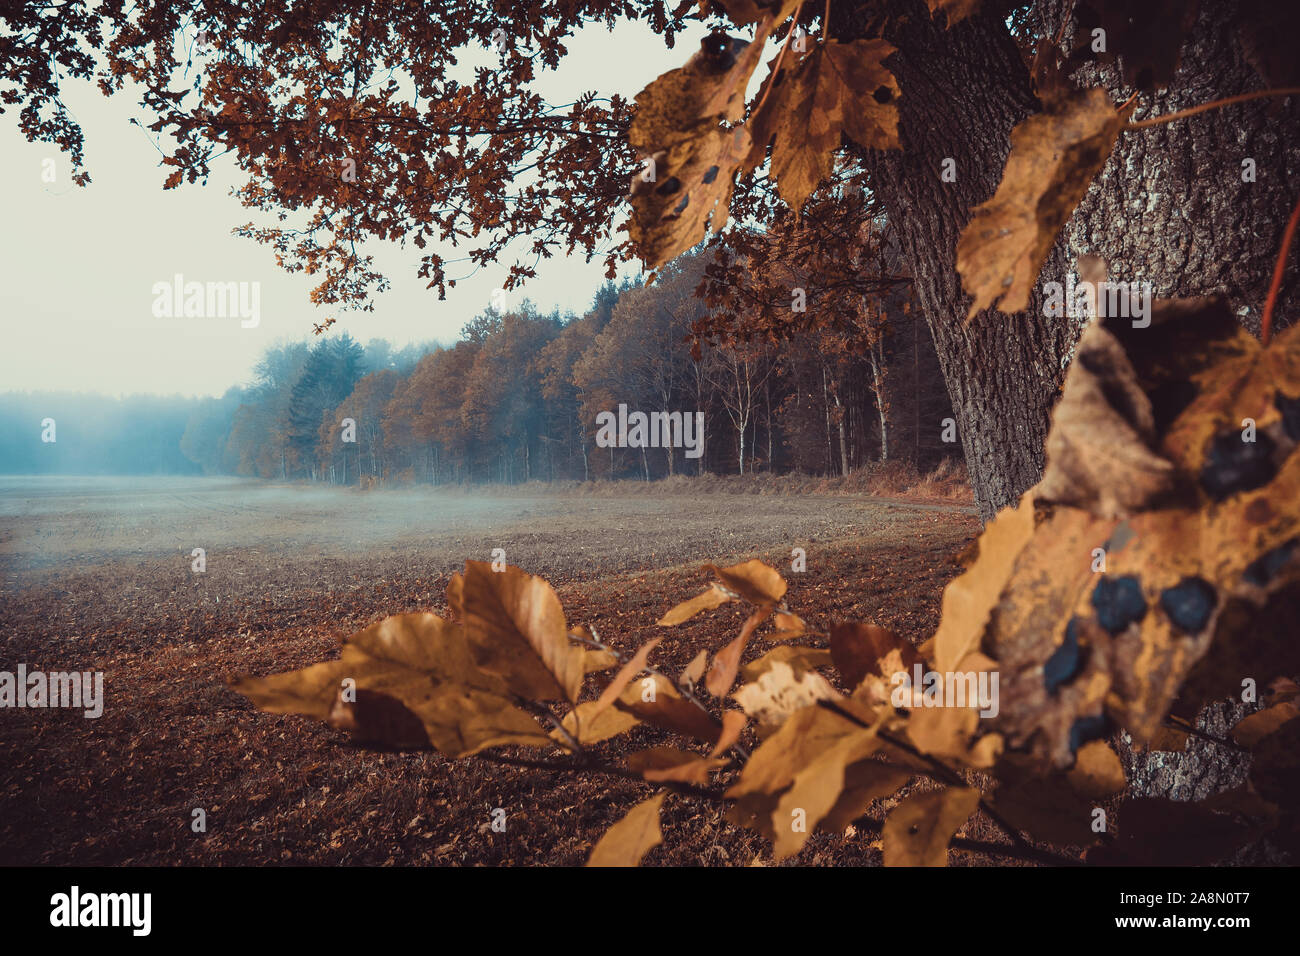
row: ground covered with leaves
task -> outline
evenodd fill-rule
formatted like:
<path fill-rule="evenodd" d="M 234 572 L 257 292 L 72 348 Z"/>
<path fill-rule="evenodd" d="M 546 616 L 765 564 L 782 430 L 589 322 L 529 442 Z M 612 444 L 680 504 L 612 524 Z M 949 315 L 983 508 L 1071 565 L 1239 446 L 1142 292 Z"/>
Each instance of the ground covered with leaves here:
<path fill-rule="evenodd" d="M 349 745 L 347 734 L 302 717 L 260 714 L 225 682 L 233 674 L 269 674 L 337 658 L 340 639 L 391 614 L 421 609 L 446 615 L 445 588 L 460 560 L 505 543 L 512 562 L 544 575 L 555 585 L 570 623 L 591 625 L 609 645 L 629 654 L 651 636 L 664 636 L 655 662 L 673 673 L 685 667 L 702 646 L 719 646 L 733 636 L 745 614 L 729 606 L 666 633 L 654 621 L 706 582 L 701 562 L 758 557 L 788 570 L 792 545 L 808 549 L 808 572 L 790 575 L 790 604 L 822 631 L 838 620 L 873 620 L 916 643 L 934 633 L 943 586 L 961 570 L 953 559 L 979 531 L 975 516 L 963 505 L 825 497 L 684 500 L 652 497 L 590 505 L 495 501 L 492 517 L 445 519 L 451 530 L 436 534 L 437 508 L 411 508 L 410 528 L 347 554 L 314 538 L 287 531 L 295 516 L 279 498 L 279 527 L 247 496 L 241 509 L 183 492 L 175 505 L 228 543 L 202 576 L 190 573 L 188 555 L 147 558 L 120 547 L 123 527 L 61 507 L 59 515 L 6 517 L 0 668 L 103 669 L 107 701 L 103 716 L 92 721 L 73 710 L 9 710 L 0 726 L 0 864 L 582 864 L 603 832 L 652 791 L 644 782 L 588 773 L 572 775 L 508 764 L 537 753 L 504 747 L 493 757 L 450 761 L 434 753 L 374 753 Z M 721 808 L 669 795 L 661 811 L 664 843 L 645 856 L 646 864 L 772 864 L 771 846 L 761 836 L 725 821 Z M 792 864 L 879 864 L 879 838 L 850 829 L 841 835 L 814 833 Z M 612 760 L 663 742 L 665 733 L 645 725 L 600 746 Z M 78 521 L 87 541 L 112 558 L 96 563 L 57 546 L 75 540 Z M 972 840 L 999 840 L 996 829 L 978 813 L 959 834 Z M 132 541 L 146 541 L 156 514 L 126 528 Z M 991 857 L 955 849 L 951 863 L 987 863 Z M 207 812 L 207 833 L 190 829 L 195 807 Z M 506 811 L 505 833 L 490 826 L 496 808 Z M 365 496 L 346 496 L 365 512 Z M 235 547 L 242 536 L 257 547 Z"/>

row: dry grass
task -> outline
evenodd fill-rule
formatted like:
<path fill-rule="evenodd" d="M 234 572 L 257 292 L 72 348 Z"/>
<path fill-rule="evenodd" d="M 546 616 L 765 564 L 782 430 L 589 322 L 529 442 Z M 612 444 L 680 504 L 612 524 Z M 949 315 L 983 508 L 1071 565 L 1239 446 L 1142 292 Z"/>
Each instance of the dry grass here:
<path fill-rule="evenodd" d="M 621 497 L 642 492 L 657 495 L 703 496 L 708 495 L 763 495 L 780 496 L 803 495 L 860 495 L 971 503 L 974 499 L 965 464 L 956 459 L 946 458 L 932 471 L 922 474 L 909 462 L 895 461 L 871 463 L 846 476 L 820 476 L 797 472 L 785 474 L 762 473 L 743 475 L 677 475 L 648 482 L 636 479 L 585 481 L 538 481 L 509 485 L 442 485 L 439 490 L 460 491 L 478 496 L 501 495 L 510 497 L 567 495 L 582 497 Z"/>

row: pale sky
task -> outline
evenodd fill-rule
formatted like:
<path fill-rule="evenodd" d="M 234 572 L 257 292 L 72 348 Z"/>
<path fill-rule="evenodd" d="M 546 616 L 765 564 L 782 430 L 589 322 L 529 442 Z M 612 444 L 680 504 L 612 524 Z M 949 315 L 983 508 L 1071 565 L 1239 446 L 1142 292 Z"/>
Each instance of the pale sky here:
<path fill-rule="evenodd" d="M 332 332 L 346 330 L 356 339 L 386 338 L 396 346 L 431 340 L 453 342 L 463 324 L 489 304 L 492 292 L 502 284 L 509 260 L 458 283 L 441 303 L 416 274 L 420 251 L 372 241 L 365 249 L 392 283 L 369 314 L 314 307 L 307 297 L 316 280 L 279 270 L 268 247 L 230 235 L 231 227 L 249 221 L 271 224 L 229 195 L 229 188 L 244 181 L 228 156 L 216 162 L 207 186 L 189 184 L 164 192 L 161 187 L 167 172 L 150 133 L 128 122 L 148 115 L 130 88 L 107 99 L 90 83 L 64 80 L 64 99 L 84 130 L 86 163 L 94 182 L 83 190 L 70 182 L 70 163 L 55 146 L 28 143 L 17 129 L 16 108 L 0 117 L 0 202 L 5 226 L 0 231 L 0 342 L 0 391 L 85 390 L 114 395 L 139 392 L 213 396 L 247 380 L 260 353 L 277 339 L 308 337 L 313 323 L 337 314 Z M 570 51 L 557 72 L 542 75 L 533 87 L 553 103 L 567 103 L 587 89 L 633 96 L 658 74 L 682 64 L 697 48 L 705 27 L 697 24 L 670 49 L 644 25 L 623 23 L 611 34 L 602 26 L 589 27 L 566 43 Z M 238 318 L 154 318 L 152 285 L 170 281 L 179 272 L 188 280 L 260 282 L 260 324 L 243 329 Z M 508 294 L 507 308 L 527 296 L 543 310 L 584 312 L 603 277 L 603 262 L 556 258 L 539 263 L 539 277 Z M 461 57 L 466 77 L 475 62 L 492 63 L 495 52 Z M 57 183 L 42 182 L 43 159 L 55 158 Z M 447 270 L 453 278 L 465 275 L 470 265 L 457 263 Z M 464 255 L 469 246 L 442 250 L 450 258 Z"/>

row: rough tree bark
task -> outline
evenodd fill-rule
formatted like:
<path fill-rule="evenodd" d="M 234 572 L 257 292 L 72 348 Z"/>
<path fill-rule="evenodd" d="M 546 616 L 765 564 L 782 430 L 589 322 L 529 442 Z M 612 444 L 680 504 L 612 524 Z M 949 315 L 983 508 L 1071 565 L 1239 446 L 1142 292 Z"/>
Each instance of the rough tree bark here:
<path fill-rule="evenodd" d="M 994 11 L 978 14 L 949 29 L 931 19 L 921 0 L 899 0 L 885 35 L 899 50 L 889 61 L 901 87 L 900 128 L 903 150 L 867 155 L 872 182 L 896 228 L 939 354 L 982 519 L 988 519 L 1038 480 L 1044 463 L 1042 451 L 1050 416 L 1083 321 L 1044 318 L 1043 293 L 1039 282 L 1028 311 L 1011 316 L 990 309 L 965 322 L 968 303 L 955 268 L 956 241 L 974 206 L 990 198 L 1000 181 L 1012 127 L 1036 108 L 1027 68 L 1004 23 Z M 1299 110 L 1294 102 L 1264 100 L 1125 135 L 1050 255 L 1041 278 L 1064 282 L 1075 255 L 1095 251 L 1109 260 L 1112 276 L 1151 281 L 1157 296 L 1227 293 L 1248 324 L 1257 317 L 1300 172 Z M 1173 84 L 1137 116 L 1166 112 L 1266 85 L 1244 61 L 1230 25 L 1237 4 L 1225 0 L 1202 11 Z M 1061 0 L 1040 0 L 1042 22 L 1053 29 L 1063 17 Z M 1128 96 L 1112 67 L 1099 73 L 1118 103 Z M 1258 182 L 1241 182 L 1241 159 L 1256 159 Z M 1295 307 L 1299 284 L 1292 275 L 1284 287 L 1283 306 Z M 955 159 L 956 182 L 941 181 L 944 159 Z"/>
<path fill-rule="evenodd" d="M 1035 108 L 1026 66 L 998 15 L 981 13 L 947 31 L 932 22 L 920 0 L 900 0 L 885 36 L 900 49 L 888 63 L 899 80 L 902 151 L 867 155 L 872 178 L 909 261 L 948 385 L 981 515 L 986 520 L 1039 480 L 1048 421 L 1083 321 L 1043 318 L 1041 281 L 1027 312 L 1009 316 L 990 310 L 965 323 L 968 303 L 955 268 L 955 245 L 972 207 L 990 197 L 1001 179 L 1011 127 Z M 1225 293 L 1246 326 L 1255 330 L 1287 216 L 1300 191 L 1300 104 L 1294 99 L 1251 102 L 1122 136 L 1111 158 L 1063 232 L 1039 279 L 1066 282 L 1069 265 L 1081 253 L 1096 253 L 1107 259 L 1113 279 L 1148 281 L 1158 297 Z M 1231 25 L 1238 6 L 1231 0 L 1202 6 L 1173 83 L 1156 97 L 1144 96 L 1136 118 L 1162 114 L 1268 85 L 1246 62 Z M 1245 766 L 1239 757 L 1197 737 L 1180 753 L 1140 753 L 1121 745 L 1135 792 L 1195 800 L 1240 782 Z M 1206 708 L 1197 723 L 1219 737 L 1247 708 L 1227 702 Z M 1277 319 L 1284 326 L 1300 304 L 1300 285 L 1293 268 L 1284 284 Z M 1034 13 L 1053 34 L 1066 15 L 1070 0 L 1039 0 Z M 1113 66 L 1080 78 L 1105 85 L 1118 103 L 1129 96 Z M 944 158 L 956 160 L 957 182 L 942 183 L 940 172 Z M 1242 159 L 1255 159 L 1256 182 L 1242 181 Z"/>

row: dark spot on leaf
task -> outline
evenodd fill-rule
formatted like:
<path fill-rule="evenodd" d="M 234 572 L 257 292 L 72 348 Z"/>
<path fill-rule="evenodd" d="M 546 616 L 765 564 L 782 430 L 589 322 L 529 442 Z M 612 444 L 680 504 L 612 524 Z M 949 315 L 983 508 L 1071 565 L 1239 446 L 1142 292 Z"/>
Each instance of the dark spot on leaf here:
<path fill-rule="evenodd" d="M 1262 497 L 1255 500 L 1245 509 L 1244 517 L 1253 524 L 1267 524 L 1274 516 L 1274 512 L 1267 498 Z"/>
<path fill-rule="evenodd" d="M 722 31 L 714 31 L 701 40 L 701 49 L 706 63 L 710 70 L 721 72 L 729 69 L 734 65 L 736 58 L 735 54 L 741 49 L 748 45 L 745 41 L 734 38 Z"/>
<path fill-rule="evenodd" d="M 662 182 L 655 190 L 658 195 L 667 196 L 674 194 L 681 189 L 682 185 L 680 180 L 674 176 Z"/>
<path fill-rule="evenodd" d="M 1148 392 L 1152 405 L 1154 426 L 1157 434 L 1163 434 L 1184 409 L 1192 403 L 1197 396 L 1197 388 L 1189 381 L 1183 380 L 1164 383 Z"/>
<path fill-rule="evenodd" d="M 887 104 L 892 100 L 893 94 L 891 89 L 887 86 L 882 85 L 875 90 L 872 95 L 874 100 L 878 103 L 883 104 Z"/>
<path fill-rule="evenodd" d="M 661 183 L 655 190 L 658 195 L 667 196 L 674 194 L 681 189 L 682 185 L 680 180 L 675 176 L 669 178 Z"/>
<path fill-rule="evenodd" d="M 1147 605 L 1137 578 L 1132 576 L 1114 578 L 1103 576 L 1096 586 L 1091 597 L 1091 602 L 1096 611 L 1099 625 L 1111 634 L 1119 634 L 1132 623 L 1141 619 L 1147 611 Z"/>
<path fill-rule="evenodd" d="M 1290 559 L 1300 538 L 1295 538 L 1267 552 L 1248 566 L 1243 573 L 1243 579 L 1250 584 L 1260 587 L 1266 587 Z"/>
<path fill-rule="evenodd" d="M 1257 433 L 1253 442 L 1243 441 L 1240 430 L 1233 428 L 1213 438 L 1200 478 L 1202 486 L 1217 501 L 1221 501 L 1233 494 L 1262 487 L 1271 480 L 1276 470 L 1272 460 L 1274 444 L 1267 434 Z"/>
<path fill-rule="evenodd" d="M 1300 397 L 1293 398 L 1285 396 L 1279 392 L 1275 397 L 1275 404 L 1281 413 L 1284 433 L 1293 440 L 1300 441 Z"/>
<path fill-rule="evenodd" d="M 1077 634 L 1079 620 L 1076 616 L 1070 620 L 1067 626 L 1063 642 L 1045 663 L 1043 669 L 1045 686 L 1048 693 L 1055 693 L 1060 685 L 1072 679 L 1079 671 L 1082 657 Z"/>
<path fill-rule="evenodd" d="M 705 184 L 711 184 L 716 178 L 720 169 L 717 165 L 713 165 L 702 175 L 702 182 Z"/>
<path fill-rule="evenodd" d="M 1187 577 L 1174 586 L 1163 591 L 1160 596 L 1160 604 L 1174 625 L 1188 634 L 1199 634 L 1204 628 L 1217 603 L 1217 594 L 1209 582 L 1199 577 Z"/>
<path fill-rule="evenodd" d="M 1069 746 L 1072 753 L 1076 753 L 1084 743 L 1105 737 L 1107 729 L 1107 721 L 1104 715 L 1096 715 L 1078 718 L 1071 727 L 1069 734 Z"/>
<path fill-rule="evenodd" d="M 678 204 L 674 207 L 673 212 L 675 214 L 680 214 L 686 209 L 689 203 L 689 193 L 685 193 L 682 197 Z"/>

